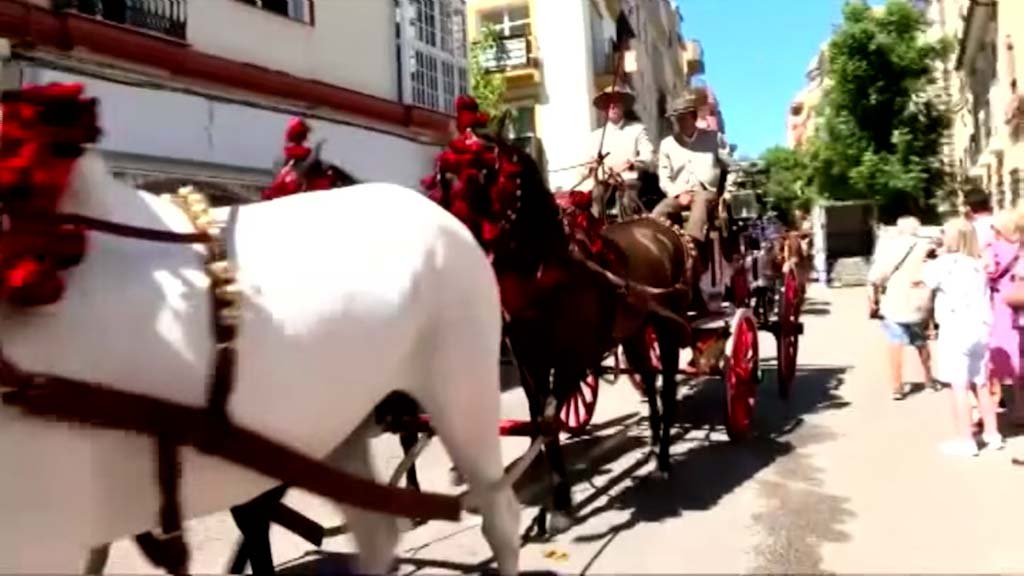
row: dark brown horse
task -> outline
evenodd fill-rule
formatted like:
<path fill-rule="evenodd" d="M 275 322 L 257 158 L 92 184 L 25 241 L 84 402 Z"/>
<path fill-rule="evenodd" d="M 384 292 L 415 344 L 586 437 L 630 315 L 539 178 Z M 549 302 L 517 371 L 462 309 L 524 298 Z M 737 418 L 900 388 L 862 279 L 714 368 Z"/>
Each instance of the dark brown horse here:
<path fill-rule="evenodd" d="M 486 161 L 475 163 L 467 152 L 459 162 L 439 163 L 438 179 L 443 192 L 434 196 L 468 225 L 492 257 L 507 315 L 506 334 L 520 369 L 521 381 L 529 399 L 532 418 L 539 422 L 552 415 L 571 397 L 589 371 L 597 369 L 606 353 L 622 343 L 631 366 L 641 374 L 649 406 L 653 446 L 657 448 L 658 470 L 669 473 L 669 430 L 676 406 L 678 353 L 688 335 L 678 319 L 684 318 L 696 279 L 690 263 L 691 252 L 681 234 L 668 225 L 646 217 L 616 224 L 604 229 L 598 250 L 579 250 L 566 231 L 559 209 L 534 159 L 502 139 L 477 140 L 470 136 L 469 144 L 461 143 L 458 150 L 485 149 Z M 552 530 L 567 528 L 572 506 L 569 482 L 558 435 L 553 433 L 544 448 L 554 476 Z M 662 418 L 656 388 L 657 373 L 650 363 L 644 332 L 647 326 L 653 326 L 665 355 L 661 403 L 666 417 Z"/>

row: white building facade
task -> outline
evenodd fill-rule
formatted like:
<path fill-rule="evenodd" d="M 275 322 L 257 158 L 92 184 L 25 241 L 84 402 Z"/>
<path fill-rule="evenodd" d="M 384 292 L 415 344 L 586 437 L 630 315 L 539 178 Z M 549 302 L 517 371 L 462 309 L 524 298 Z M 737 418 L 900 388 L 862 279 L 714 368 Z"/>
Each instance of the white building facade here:
<path fill-rule="evenodd" d="M 585 161 L 590 132 L 599 126 L 599 115 L 591 105 L 595 95 L 613 82 L 617 63 L 624 64 L 624 78 L 638 94 L 636 110 L 655 140 L 668 132 L 663 116 L 668 102 L 688 83 L 686 44 L 680 35 L 680 16 L 671 0 L 468 0 L 468 34 L 471 41 L 484 25 L 494 26 L 502 37 L 505 55 L 492 68 L 504 74 L 507 87 L 506 102 L 514 112 L 514 136 L 547 168 L 549 184 L 555 189 L 571 187 L 578 179 L 577 166 Z"/>
<path fill-rule="evenodd" d="M 324 156 L 364 180 L 389 181 L 417 188 L 445 137 L 454 96 L 467 84 L 463 0 L 147 0 L 0 0 L 0 51 L 3 87 L 52 82 L 80 82 L 101 101 L 100 120 L 105 134 L 98 145 L 117 176 L 143 187 L 154 181 L 189 181 L 216 188 L 222 202 L 255 200 L 272 176 L 272 167 L 282 150 L 284 129 L 290 117 L 301 114 L 311 122 L 314 140 L 325 140 Z"/>

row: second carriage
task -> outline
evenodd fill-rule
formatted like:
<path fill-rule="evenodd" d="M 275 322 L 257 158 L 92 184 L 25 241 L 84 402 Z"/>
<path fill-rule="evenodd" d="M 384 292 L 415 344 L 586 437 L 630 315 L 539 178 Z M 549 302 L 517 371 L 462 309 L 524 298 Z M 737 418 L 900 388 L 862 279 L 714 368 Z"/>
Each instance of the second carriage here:
<path fill-rule="evenodd" d="M 806 258 L 797 233 L 785 230 L 765 207 L 759 191 L 747 188 L 731 191 L 720 205 L 718 226 L 711 230 L 709 256 L 701 282 L 701 287 L 708 305 L 708 313 L 688 315 L 692 355 L 689 362 L 681 363 L 680 372 L 693 379 L 709 376 L 721 376 L 725 385 L 725 418 L 727 435 L 733 440 L 743 440 L 752 434 L 758 384 L 762 381 L 758 332 L 773 334 L 776 345 L 776 378 L 779 396 L 785 400 L 790 397 L 796 374 L 799 339 L 803 332 L 800 314 L 804 298 Z M 643 390 L 639 377 L 629 368 L 621 350 L 615 349 L 607 358 L 601 369 L 588 375 L 575 395 L 562 407 L 560 415 L 564 430 L 571 434 L 584 434 L 595 413 L 600 380 L 614 381 L 625 374 L 639 391 Z M 661 370 L 661 354 L 653 329 L 647 335 L 649 355 L 655 366 Z"/>

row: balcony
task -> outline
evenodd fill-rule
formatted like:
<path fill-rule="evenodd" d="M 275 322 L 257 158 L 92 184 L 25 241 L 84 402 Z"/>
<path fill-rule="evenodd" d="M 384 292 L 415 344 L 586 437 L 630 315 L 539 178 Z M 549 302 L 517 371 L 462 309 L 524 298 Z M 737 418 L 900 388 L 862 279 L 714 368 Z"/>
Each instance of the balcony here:
<path fill-rule="evenodd" d="M 686 42 L 686 68 L 689 75 L 694 76 L 703 74 L 705 71 L 702 46 L 699 41 L 692 40 Z"/>
<path fill-rule="evenodd" d="M 500 45 L 493 49 L 483 53 L 481 58 L 484 69 L 489 72 L 509 71 L 530 66 L 530 39 L 526 36 L 510 36 L 501 38 Z"/>
<path fill-rule="evenodd" d="M 502 36 L 499 46 L 481 55 L 483 68 L 488 72 L 503 74 L 510 97 L 527 97 L 538 89 L 541 82 L 541 74 L 535 58 L 532 53 L 533 39 L 526 35 Z"/>
<path fill-rule="evenodd" d="M 57 11 L 69 11 L 125 26 L 184 40 L 186 36 L 187 19 L 186 0 L 53 0 L 53 8 Z"/>

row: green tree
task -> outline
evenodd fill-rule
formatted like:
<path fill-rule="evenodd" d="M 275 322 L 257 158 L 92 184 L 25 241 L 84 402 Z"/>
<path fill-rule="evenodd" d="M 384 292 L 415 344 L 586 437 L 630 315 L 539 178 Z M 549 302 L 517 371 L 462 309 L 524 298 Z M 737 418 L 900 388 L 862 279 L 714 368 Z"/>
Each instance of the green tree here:
<path fill-rule="evenodd" d="M 780 214 L 784 221 L 791 222 L 794 211 L 798 209 L 808 212 L 813 205 L 816 197 L 811 185 L 811 167 L 808 155 L 804 151 L 777 146 L 764 150 L 759 159 L 760 173 L 756 179 L 758 190 L 765 195 L 768 207 Z"/>
<path fill-rule="evenodd" d="M 469 51 L 469 65 L 470 93 L 477 101 L 482 111 L 488 113 L 492 119 L 497 119 L 507 108 L 504 99 L 506 91 L 506 84 L 504 76 L 500 71 L 490 71 L 486 70 L 486 64 L 503 58 L 504 44 L 498 30 L 491 26 L 486 26 L 480 30 L 479 36 L 471 45 Z"/>
<path fill-rule="evenodd" d="M 936 199 L 943 195 L 947 178 L 941 162 L 942 135 L 950 123 L 948 109 L 931 95 L 937 81 L 933 70 L 953 49 L 949 40 L 930 41 L 925 38 L 928 23 L 922 11 L 907 0 L 889 0 L 883 10 L 875 11 L 863 0 L 848 0 L 843 10 L 843 23 L 836 31 L 827 48 L 826 91 L 818 112 L 821 120 L 818 131 L 806 154 L 811 166 L 811 178 L 820 196 L 842 200 L 865 199 L 876 201 L 881 219 L 888 221 L 906 213 L 927 219 L 936 215 Z"/>

